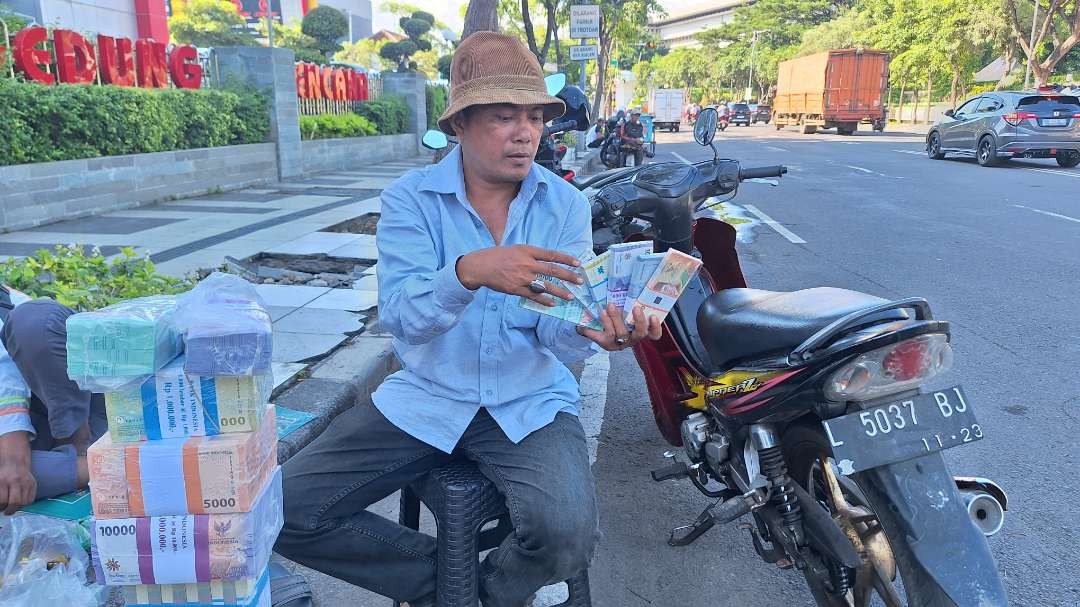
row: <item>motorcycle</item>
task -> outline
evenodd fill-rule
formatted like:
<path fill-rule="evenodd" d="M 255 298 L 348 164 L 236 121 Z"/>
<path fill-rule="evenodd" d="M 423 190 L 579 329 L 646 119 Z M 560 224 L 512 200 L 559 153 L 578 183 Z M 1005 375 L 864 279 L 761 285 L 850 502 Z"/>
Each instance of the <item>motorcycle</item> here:
<path fill-rule="evenodd" d="M 730 116 L 725 114 L 726 115 L 720 115 L 718 121 L 718 127 L 720 131 L 725 131 L 729 125 L 730 121 Z"/>
<path fill-rule="evenodd" d="M 776 292 L 747 288 L 735 248 L 736 232 L 712 208 L 735 197 L 743 181 L 779 179 L 787 172 L 784 166 L 745 168 L 737 160 L 720 159 L 713 144 L 719 116 L 712 108 L 701 110 L 694 131 L 695 141 L 714 150 L 714 159 L 694 164 L 662 163 L 607 172 L 581 183 L 591 203 L 596 253 L 618 242 L 653 239 L 656 252 L 674 248 L 702 259 L 704 265 L 667 316 L 662 339 L 637 343 L 633 352 L 645 376 L 654 419 L 663 437 L 677 449 L 664 454 L 671 462 L 651 473 L 655 482 L 685 478 L 714 502 L 692 523 L 673 529 L 667 542 L 672 546 L 687 546 L 715 525 L 750 516 L 741 526 L 764 562 L 802 573 L 818 606 L 868 606 L 874 595 L 886 606 L 1008 605 L 986 538 L 1002 528 L 1008 497 L 990 479 L 951 477 L 940 451 L 983 438 L 970 397 L 960 386 L 925 391 L 922 386 L 951 366 L 950 323 L 936 318 L 925 298 L 890 300 L 844 289 L 820 287 L 791 292 Z"/>
<path fill-rule="evenodd" d="M 558 73 L 547 76 L 545 82 L 548 93 L 561 99 L 566 105 L 566 113 L 556 121 L 546 125 L 540 139 L 534 161 L 567 181 L 572 181 L 576 175 L 573 171 L 562 168 L 562 162 L 568 150 L 567 146 L 556 141 L 555 135 L 572 130 L 582 132 L 586 131 L 591 127 L 589 103 L 585 95 L 577 86 L 566 84 L 565 74 Z M 424 147 L 435 151 L 434 162 L 439 162 L 450 152 L 457 143 L 455 139 L 438 130 L 428 130 L 422 138 L 421 142 Z"/>
<path fill-rule="evenodd" d="M 603 124 L 603 129 L 593 141 L 587 145 L 591 148 L 600 148 L 599 156 L 604 165 L 610 169 L 619 168 L 621 139 L 618 134 L 620 124 L 625 120 L 625 112 L 621 110 L 617 114 L 607 119 Z"/>

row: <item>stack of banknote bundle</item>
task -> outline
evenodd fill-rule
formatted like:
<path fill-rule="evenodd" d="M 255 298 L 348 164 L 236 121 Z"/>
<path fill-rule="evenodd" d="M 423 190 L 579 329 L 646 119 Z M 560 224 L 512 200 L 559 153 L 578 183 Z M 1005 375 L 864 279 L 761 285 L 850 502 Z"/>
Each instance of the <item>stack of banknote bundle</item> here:
<path fill-rule="evenodd" d="M 603 309 L 612 304 L 628 325 L 634 325 L 634 307 L 640 308 L 647 318 L 655 317 L 663 321 L 701 266 L 701 260 L 673 249 L 660 253 L 654 253 L 652 240 L 615 244 L 597 257 L 591 250 L 579 253 L 580 267 L 572 269 L 583 278 L 581 285 L 566 282 L 549 276 L 543 276 L 544 280 L 568 290 L 573 296 L 572 301 L 553 297 L 556 306 L 549 307 L 526 298 L 520 299 L 522 307 L 591 329 L 604 330 L 599 318 Z"/>
<path fill-rule="evenodd" d="M 173 296 L 153 296 L 124 301 L 92 312 L 87 312 L 71 315 L 66 322 L 67 334 L 66 345 L 68 374 L 82 389 L 94 392 L 106 392 L 137 384 L 176 357 L 183 347 L 174 323 L 177 301 Z"/>
<path fill-rule="evenodd" d="M 91 537 L 94 563 L 100 583 L 123 586 L 128 605 L 233 605 L 249 607 L 268 604 L 267 571 L 269 556 L 282 524 L 282 498 L 274 406 L 268 402 L 274 385 L 270 368 L 272 334 L 269 314 L 251 285 L 236 276 L 213 274 L 192 290 L 151 307 L 137 299 L 93 313 L 71 315 L 68 321 L 69 345 L 76 344 L 74 360 L 69 353 L 69 375 L 86 389 L 104 392 L 110 430 L 90 447 L 87 454 L 94 521 Z M 140 354 L 116 354 L 121 347 Z"/>

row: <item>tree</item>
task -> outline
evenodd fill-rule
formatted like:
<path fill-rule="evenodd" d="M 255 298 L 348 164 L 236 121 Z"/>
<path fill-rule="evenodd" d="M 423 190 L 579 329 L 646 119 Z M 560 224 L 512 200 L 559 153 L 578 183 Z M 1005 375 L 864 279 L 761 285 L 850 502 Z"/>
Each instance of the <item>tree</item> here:
<path fill-rule="evenodd" d="M 307 13 L 303 18 L 301 28 L 302 33 L 314 39 L 314 48 L 328 57 L 341 50 L 340 40 L 348 35 L 349 27 L 348 19 L 342 11 L 327 5 L 320 5 Z"/>
<path fill-rule="evenodd" d="M 402 72 L 417 69 L 418 63 L 410 61 L 411 57 L 419 51 L 427 52 L 432 50 L 432 43 L 425 37 L 434 24 L 434 17 L 429 13 L 422 11 L 416 11 L 409 16 L 400 18 L 399 25 L 408 37 L 405 41 L 387 43 L 380 51 L 380 56 L 397 62 L 397 71 Z"/>
<path fill-rule="evenodd" d="M 446 80 L 450 80 L 451 67 L 453 56 L 451 55 L 443 55 L 437 59 L 437 69 L 439 74 L 442 79 Z"/>
<path fill-rule="evenodd" d="M 274 21 L 273 25 L 274 29 L 274 46 L 281 48 L 288 48 L 294 51 L 296 61 L 323 64 L 327 63 L 327 58 L 316 46 L 316 41 L 311 37 L 303 33 L 299 22 L 294 22 L 289 25 L 283 25 Z M 255 26 L 261 37 L 267 38 L 267 29 L 265 21 L 261 21 Z"/>
<path fill-rule="evenodd" d="M 1030 40 L 1031 18 L 1024 26 L 1016 0 L 1005 0 L 1005 11 L 1014 39 L 1026 57 L 1038 86 L 1046 83 L 1058 64 L 1080 41 L 1080 0 L 1061 0 L 1035 1 L 1039 6 L 1039 20 L 1035 22 L 1036 33 L 1033 45 Z M 1049 42 L 1049 50 L 1045 53 L 1038 52 Z"/>
<path fill-rule="evenodd" d="M 499 25 L 497 7 L 498 9 L 498 0 L 470 0 L 468 6 L 465 16 L 463 33 L 461 38 L 463 40 L 476 31 L 499 31 Z"/>
<path fill-rule="evenodd" d="M 237 12 L 236 5 L 230 0 L 191 0 L 183 11 L 169 19 L 169 28 L 173 41 L 180 44 L 188 44 L 200 47 L 229 46 L 259 46 L 258 42 L 252 33 L 246 31 L 246 20 Z"/>
<path fill-rule="evenodd" d="M 617 48 L 635 48 L 638 43 L 644 41 L 647 36 L 646 26 L 650 18 L 664 15 L 664 10 L 657 0 L 611 0 L 601 4 L 599 50 L 597 64 L 597 82 L 595 90 L 592 111 L 592 116 L 599 116 L 602 101 L 608 88 L 608 69 L 613 50 Z"/>
<path fill-rule="evenodd" d="M 335 54 L 334 58 L 338 61 L 362 66 L 369 69 L 379 71 L 393 70 L 398 63 L 382 57 L 380 51 L 389 42 L 385 40 L 374 40 L 367 38 L 353 43 L 345 43 L 342 50 Z"/>

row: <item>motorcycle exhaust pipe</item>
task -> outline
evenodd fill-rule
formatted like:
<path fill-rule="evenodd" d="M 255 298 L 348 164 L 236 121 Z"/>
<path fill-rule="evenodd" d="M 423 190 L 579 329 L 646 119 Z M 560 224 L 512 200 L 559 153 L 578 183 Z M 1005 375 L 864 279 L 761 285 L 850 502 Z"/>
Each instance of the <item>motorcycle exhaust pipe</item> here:
<path fill-rule="evenodd" d="M 959 492 L 963 498 L 972 521 L 979 530 L 987 537 L 993 536 L 1003 528 L 1007 506 L 1007 498 L 1004 492 L 997 484 L 990 480 L 981 478 L 959 477 L 955 479 Z"/>

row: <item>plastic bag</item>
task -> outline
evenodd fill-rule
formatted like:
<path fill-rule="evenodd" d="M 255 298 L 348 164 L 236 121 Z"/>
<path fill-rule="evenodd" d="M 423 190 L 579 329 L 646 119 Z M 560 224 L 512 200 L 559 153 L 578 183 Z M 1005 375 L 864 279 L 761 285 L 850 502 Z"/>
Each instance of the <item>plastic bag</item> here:
<path fill-rule="evenodd" d="M 81 528 L 75 522 L 28 514 L 18 514 L 12 517 L 0 516 L 0 605 L 15 607 L 54 607 L 58 605 L 89 606 L 101 604 L 108 591 L 103 585 L 87 584 L 86 574 L 90 559 L 80 541 Z"/>
<path fill-rule="evenodd" d="M 184 368 L 186 373 L 203 376 L 226 376 L 249 375 L 268 372 L 271 365 L 272 341 L 272 322 L 264 302 L 251 283 L 237 276 L 216 272 L 203 280 L 192 290 L 179 296 L 175 325 L 182 335 L 187 356 Z"/>
<path fill-rule="evenodd" d="M 82 389 L 94 392 L 116 391 L 130 384 L 138 385 L 178 355 L 182 345 L 171 320 L 178 304 L 174 296 L 151 296 L 124 301 L 92 312 L 85 312 L 72 315 L 66 320 L 68 374 Z"/>

